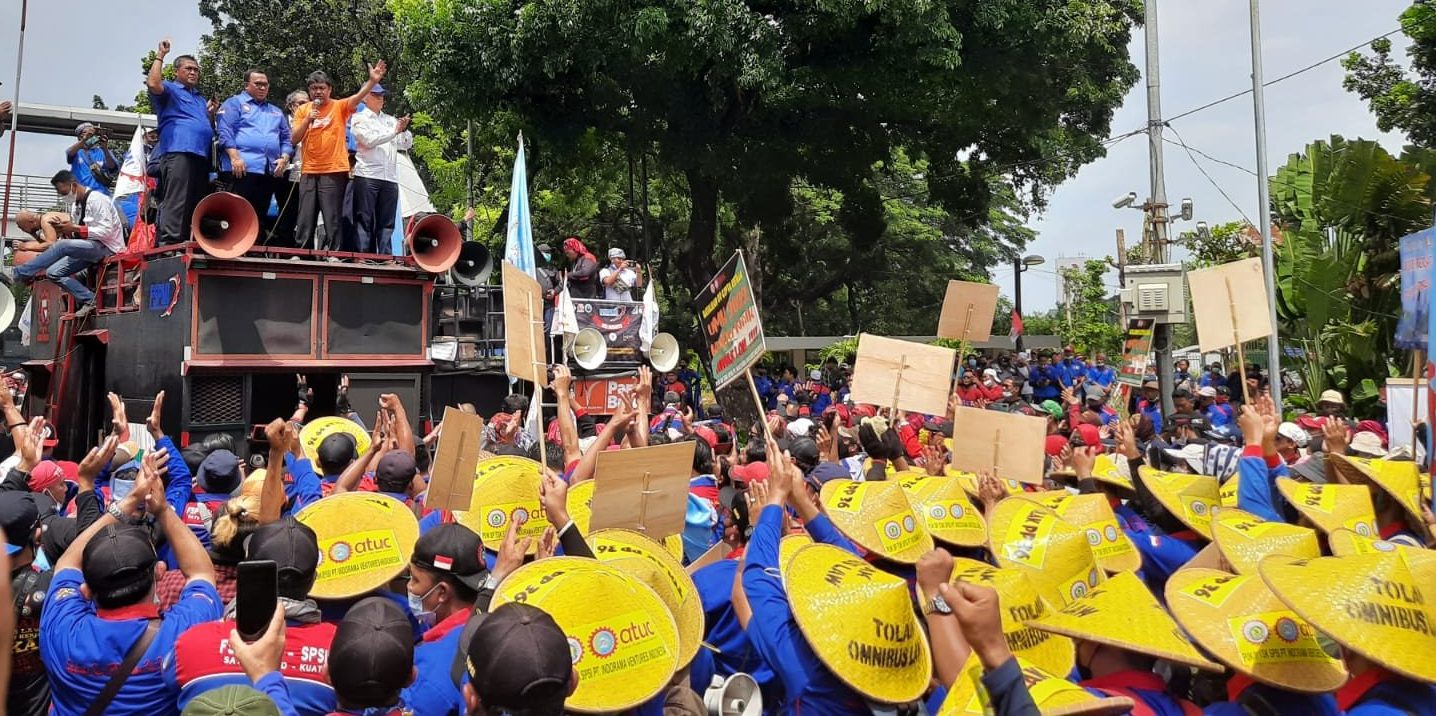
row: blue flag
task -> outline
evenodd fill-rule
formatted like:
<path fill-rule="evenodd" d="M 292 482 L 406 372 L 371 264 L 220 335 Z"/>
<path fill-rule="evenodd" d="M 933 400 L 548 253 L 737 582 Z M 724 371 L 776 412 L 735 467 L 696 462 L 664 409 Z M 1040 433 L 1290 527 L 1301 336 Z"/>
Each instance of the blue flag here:
<path fill-rule="evenodd" d="M 528 196 L 525 152 L 521 133 L 518 139 L 518 148 L 514 165 L 509 203 L 505 254 L 503 259 L 532 277 L 537 278 L 534 246 Z"/>

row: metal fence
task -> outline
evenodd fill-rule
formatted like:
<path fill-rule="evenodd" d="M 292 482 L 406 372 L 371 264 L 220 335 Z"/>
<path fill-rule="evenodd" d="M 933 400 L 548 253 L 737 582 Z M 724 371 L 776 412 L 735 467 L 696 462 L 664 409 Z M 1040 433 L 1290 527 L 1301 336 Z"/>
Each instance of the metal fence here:
<path fill-rule="evenodd" d="M 9 210 L 5 238 L 21 237 L 22 233 L 14 227 L 13 220 L 16 213 L 24 209 L 47 211 L 60 210 L 60 205 L 54 187 L 50 184 L 49 177 L 30 175 L 14 175 L 8 185 L 2 189 L 9 192 Z"/>

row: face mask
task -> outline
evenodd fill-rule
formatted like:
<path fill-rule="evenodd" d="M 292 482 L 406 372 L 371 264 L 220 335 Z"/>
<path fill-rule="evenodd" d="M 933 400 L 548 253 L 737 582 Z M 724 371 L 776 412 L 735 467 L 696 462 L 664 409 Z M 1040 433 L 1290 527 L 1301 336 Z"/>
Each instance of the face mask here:
<path fill-rule="evenodd" d="M 974 359 L 969 359 L 966 364 L 970 367 L 976 367 L 977 363 L 978 362 Z"/>
<path fill-rule="evenodd" d="M 49 570 L 51 566 L 48 560 L 48 556 L 42 548 L 36 548 L 35 553 L 34 564 L 38 570 L 42 572 Z"/>
<path fill-rule="evenodd" d="M 1013 391 L 1009 389 L 1004 389 L 1003 394 L 1004 397 L 1010 397 L 1013 395 Z"/>
<path fill-rule="evenodd" d="M 984 380 L 984 385 L 990 387 L 994 385 L 995 385 L 995 381 L 989 378 Z"/>
<path fill-rule="evenodd" d="M 544 261 L 547 262 L 551 261 L 551 254 L 548 252 L 541 252 L 541 255 Z"/>
<path fill-rule="evenodd" d="M 423 607 L 423 601 L 438 588 L 439 584 L 435 584 L 432 588 L 422 595 L 416 595 L 411 592 L 407 592 L 408 605 L 411 612 L 420 625 L 429 627 L 436 623 L 436 612 L 432 611 L 425 611 Z"/>

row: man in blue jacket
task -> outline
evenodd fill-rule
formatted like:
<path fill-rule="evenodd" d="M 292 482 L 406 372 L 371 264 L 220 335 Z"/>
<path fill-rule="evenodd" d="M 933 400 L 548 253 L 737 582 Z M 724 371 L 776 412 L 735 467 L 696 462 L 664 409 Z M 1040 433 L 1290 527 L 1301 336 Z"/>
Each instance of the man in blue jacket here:
<path fill-rule="evenodd" d="M 271 202 L 278 196 L 286 196 L 288 187 L 285 172 L 293 155 L 288 118 L 278 106 L 267 101 L 270 89 L 268 76 L 260 70 L 252 69 L 247 72 L 244 90 L 225 101 L 217 113 L 217 127 L 221 153 L 220 160 L 221 180 L 227 183 L 230 191 L 246 199 L 254 209 L 267 235 L 273 223 L 269 216 Z"/>

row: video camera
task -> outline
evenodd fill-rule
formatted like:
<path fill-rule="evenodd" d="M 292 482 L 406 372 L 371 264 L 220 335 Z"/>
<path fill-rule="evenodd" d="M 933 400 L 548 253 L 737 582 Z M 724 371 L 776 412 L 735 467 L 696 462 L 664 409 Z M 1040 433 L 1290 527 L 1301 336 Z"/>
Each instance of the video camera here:
<path fill-rule="evenodd" d="M 100 144 L 109 140 L 109 130 L 98 125 L 95 125 L 92 132 L 85 137 L 83 141 L 86 148 L 92 148 Z"/>

